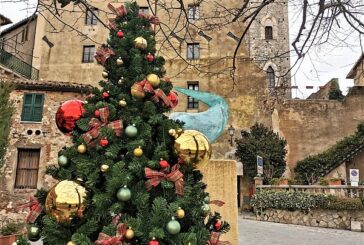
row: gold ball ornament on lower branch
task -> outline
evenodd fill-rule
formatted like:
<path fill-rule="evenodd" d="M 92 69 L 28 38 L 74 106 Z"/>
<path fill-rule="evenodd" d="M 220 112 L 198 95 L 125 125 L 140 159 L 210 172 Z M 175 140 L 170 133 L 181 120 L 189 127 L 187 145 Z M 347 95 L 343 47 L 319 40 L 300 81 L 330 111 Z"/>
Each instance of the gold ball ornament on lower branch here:
<path fill-rule="evenodd" d="M 75 218 L 82 218 L 86 207 L 87 189 L 74 181 L 67 180 L 63 180 L 52 187 L 48 193 L 45 204 L 45 208 L 47 213 L 51 216 L 57 219 L 58 222 L 71 222 Z"/>
<path fill-rule="evenodd" d="M 133 239 L 135 235 L 133 229 L 132 231 L 131 227 L 130 227 L 126 230 L 125 237 L 129 240 Z"/>
<path fill-rule="evenodd" d="M 206 136 L 200 132 L 195 130 L 185 130 L 176 138 L 174 146 L 180 157 L 187 162 L 195 163 L 195 168 L 200 169 L 204 168 L 207 164 L 211 156 L 212 151 L 211 146 Z"/>
<path fill-rule="evenodd" d="M 143 151 L 141 147 L 140 146 L 137 148 L 135 148 L 133 152 L 134 156 L 139 157 L 141 157 L 143 155 Z"/>
<path fill-rule="evenodd" d="M 125 107 L 127 106 L 127 102 L 123 99 L 119 101 L 119 106 L 124 108 Z"/>
<path fill-rule="evenodd" d="M 76 245 L 73 241 L 69 241 L 66 245 Z"/>
<path fill-rule="evenodd" d="M 87 149 L 86 145 L 82 144 L 77 147 L 77 152 L 81 154 L 82 154 L 86 153 Z"/>
<path fill-rule="evenodd" d="M 133 86 L 132 84 L 131 90 L 131 94 L 134 98 L 139 99 L 143 99 L 145 97 L 145 93 L 141 88 L 140 90 L 140 86 L 138 84 L 134 84 Z"/>
<path fill-rule="evenodd" d="M 155 74 L 149 74 L 147 77 L 147 81 L 151 84 L 153 88 L 157 88 L 160 84 L 160 78 Z"/>
<path fill-rule="evenodd" d="M 109 169 L 109 165 L 106 164 L 102 164 L 100 168 L 101 172 L 105 172 L 104 173 L 108 171 Z"/>
<path fill-rule="evenodd" d="M 176 217 L 179 219 L 183 219 L 185 216 L 185 211 L 180 207 L 179 207 L 176 212 Z"/>
<path fill-rule="evenodd" d="M 139 49 L 142 49 L 143 50 L 147 48 L 147 40 L 142 37 L 139 37 L 135 38 L 134 42 L 134 46 Z"/>
<path fill-rule="evenodd" d="M 119 57 L 116 61 L 117 65 L 119 66 L 124 64 L 124 63 L 121 57 Z"/>

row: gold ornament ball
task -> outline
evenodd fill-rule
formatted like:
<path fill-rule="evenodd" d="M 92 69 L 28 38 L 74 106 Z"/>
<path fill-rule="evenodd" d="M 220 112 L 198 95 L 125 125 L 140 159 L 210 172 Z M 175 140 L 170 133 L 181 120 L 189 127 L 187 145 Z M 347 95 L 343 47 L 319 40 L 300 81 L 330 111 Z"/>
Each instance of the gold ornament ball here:
<path fill-rule="evenodd" d="M 108 74 L 105 70 L 103 73 L 102 71 L 102 77 L 106 79 L 107 77 L 108 79 Z"/>
<path fill-rule="evenodd" d="M 107 172 L 109 170 L 109 166 L 107 164 L 103 164 L 102 166 L 101 164 L 100 170 L 103 172 Z"/>
<path fill-rule="evenodd" d="M 206 136 L 200 132 L 195 130 L 184 130 L 175 141 L 174 147 L 182 158 L 187 161 L 194 163 L 197 169 L 201 169 L 206 166 L 211 156 L 212 151 L 211 146 Z"/>
<path fill-rule="evenodd" d="M 119 57 L 116 62 L 118 66 L 119 66 L 124 64 L 123 59 L 122 61 L 121 57 Z"/>
<path fill-rule="evenodd" d="M 141 99 L 145 97 L 145 93 L 144 91 L 140 91 L 139 88 L 140 87 L 136 84 L 135 84 L 133 85 L 132 85 L 131 89 L 131 93 L 134 98 Z"/>
<path fill-rule="evenodd" d="M 83 154 L 87 151 L 87 149 L 86 145 L 82 144 L 78 146 L 77 149 L 78 153 Z"/>
<path fill-rule="evenodd" d="M 119 106 L 122 107 L 126 107 L 127 103 L 125 100 L 120 100 L 119 102 Z"/>
<path fill-rule="evenodd" d="M 134 152 L 134 156 L 139 157 L 141 157 L 143 155 L 143 151 L 140 146 L 139 147 L 134 149 L 133 154 Z"/>
<path fill-rule="evenodd" d="M 159 86 L 160 82 L 160 78 L 155 74 L 149 74 L 147 77 L 147 81 L 151 84 L 153 88 L 157 88 Z"/>
<path fill-rule="evenodd" d="M 185 216 L 185 212 L 180 206 L 176 212 L 176 217 L 179 219 L 183 219 Z"/>
<path fill-rule="evenodd" d="M 169 131 L 169 135 L 174 136 L 176 135 L 176 130 L 174 129 L 170 129 Z"/>
<path fill-rule="evenodd" d="M 69 245 L 77 245 L 72 241 L 70 241 L 66 244 Z"/>
<path fill-rule="evenodd" d="M 74 218 L 82 218 L 86 205 L 87 190 L 82 186 L 74 181 L 64 180 L 52 187 L 48 193 L 45 204 L 45 209 L 47 213 L 57 219 L 58 222 L 70 222 Z"/>
<path fill-rule="evenodd" d="M 129 240 L 133 239 L 135 235 L 133 230 L 130 228 L 128 229 L 127 230 L 125 236 L 125 237 Z"/>
<path fill-rule="evenodd" d="M 146 39 L 145 39 L 142 37 L 138 37 L 134 40 L 134 44 L 136 48 L 141 49 L 146 49 L 147 47 L 147 43 Z"/>

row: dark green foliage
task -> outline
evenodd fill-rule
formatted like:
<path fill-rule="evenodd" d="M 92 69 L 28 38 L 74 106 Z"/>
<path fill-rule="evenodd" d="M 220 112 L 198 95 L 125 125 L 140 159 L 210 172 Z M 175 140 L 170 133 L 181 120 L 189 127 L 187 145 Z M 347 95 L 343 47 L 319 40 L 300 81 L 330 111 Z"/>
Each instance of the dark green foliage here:
<path fill-rule="evenodd" d="M 332 100 L 338 100 L 340 101 L 344 99 L 345 97 L 342 93 L 342 91 L 338 88 L 334 88 L 330 90 L 329 93 L 329 99 Z"/>
<path fill-rule="evenodd" d="M 16 244 L 19 245 L 30 245 L 30 242 L 23 236 L 18 236 L 17 239 Z"/>
<path fill-rule="evenodd" d="M 23 224 L 20 224 L 12 222 L 7 222 L 5 225 L 4 223 L 0 230 L 0 234 L 4 236 L 15 234 L 23 227 Z"/>
<path fill-rule="evenodd" d="M 14 110 L 14 109 L 10 100 L 10 94 L 13 89 L 13 86 L 9 83 L 0 81 L 0 112 L 1 110 L 0 117 L 0 170 L 4 164 L 5 159 L 4 159 L 8 143 L 8 137 L 10 130 L 11 117 Z"/>
<path fill-rule="evenodd" d="M 50 216 L 42 214 L 36 221 L 41 227 L 45 245 L 63 245 L 71 240 L 78 245 L 92 245 L 101 231 L 113 237 L 116 233 L 116 226 L 111 220 L 118 214 L 122 215 L 120 221 L 135 230 L 135 238 L 127 243 L 136 245 L 147 244 L 154 236 L 161 245 L 173 244 L 184 245 L 190 243 L 194 245 L 205 245 L 209 239 L 211 230 L 205 223 L 205 215 L 202 209 L 204 199 L 208 194 L 204 192 L 206 185 L 201 182 L 202 174 L 191 166 L 181 163 L 180 170 L 184 176 L 184 195 L 177 195 L 174 183 L 163 179 L 160 184 L 149 191 L 146 188 L 145 168 L 148 167 L 156 171 L 162 171 L 159 162 L 161 158 L 169 162 L 171 167 L 178 163 L 178 155 L 174 148 L 174 138 L 169 135 L 169 130 L 181 128 L 181 123 L 170 120 L 163 114 L 170 110 L 160 102 L 152 102 L 150 93 L 143 100 L 131 97 L 131 86 L 135 83 L 144 80 L 148 74 L 154 73 L 161 78 L 160 88 L 167 96 L 172 88 L 172 83 L 163 79 L 164 71 L 163 67 L 165 60 L 157 56 L 153 62 L 146 61 L 146 54 L 155 54 L 155 39 L 149 20 L 138 17 L 139 7 L 134 3 L 130 3 L 125 5 L 128 11 L 126 16 L 116 18 L 117 29 L 124 31 L 124 38 L 118 38 L 112 29 L 107 43 L 116 54 L 108 59 L 104 67 L 108 74 L 108 80 L 99 82 L 102 89 L 94 89 L 85 106 L 86 111 L 73 132 L 73 146 L 63 148 L 58 154 L 68 157 L 69 163 L 66 167 L 53 166 L 47 167 L 47 173 L 59 180 L 74 180 L 87 188 L 88 194 L 86 209 L 82 218 L 73 220 L 69 223 L 60 223 Z M 129 138 L 124 132 L 119 138 L 112 129 L 103 125 L 99 129 L 98 139 L 107 138 L 109 145 L 105 147 L 98 145 L 88 145 L 81 136 L 91 129 L 90 122 L 94 115 L 95 110 L 106 107 L 111 111 L 107 123 L 122 119 L 124 131 L 128 125 L 135 125 L 138 131 L 137 137 Z M 179 206 L 185 210 L 186 216 L 180 220 L 181 232 L 176 235 L 169 234 L 166 229 L 167 224 L 175 214 Z M 116 194 L 125 185 L 131 190 L 132 196 L 129 201 L 123 202 L 118 200 Z M 146 50 L 135 48 L 134 39 L 140 36 L 144 37 L 149 45 Z M 77 147 L 81 144 L 87 145 L 87 152 L 83 154 L 77 153 Z M 140 146 L 144 152 L 141 157 L 133 156 L 133 150 Z M 46 193 L 40 190 L 37 195 L 40 202 L 44 204 Z M 104 163 L 110 167 L 106 173 L 99 169 Z M 230 226 L 225 221 L 221 232 L 227 232 Z M 124 64 L 119 66 L 115 63 L 118 57 L 123 58 Z M 120 107 L 118 102 L 122 99 L 126 101 L 127 107 Z M 110 94 L 109 98 L 104 99 L 101 94 L 106 91 Z M 222 218 L 218 214 L 210 215 L 210 219 Z M 65 5 L 71 1 L 62 1 Z M 167 174 L 172 170 L 168 169 Z"/>
<path fill-rule="evenodd" d="M 236 140 L 237 148 L 235 155 L 244 165 L 244 173 L 252 179 L 257 176 L 257 155 L 263 157 L 264 163 L 264 177 L 266 182 L 273 178 L 277 178 L 281 177 L 285 170 L 286 166 L 285 158 L 287 151 L 285 147 L 287 143 L 285 139 L 278 137 L 280 136 L 262 124 L 257 123 L 250 128 L 250 131 L 241 131 L 241 138 Z"/>
<path fill-rule="evenodd" d="M 363 205 L 359 198 L 343 198 L 332 195 L 330 195 L 319 193 L 299 192 L 289 191 L 259 191 L 255 194 L 254 194 L 251 200 L 251 206 L 257 211 L 266 209 L 270 208 L 288 210 L 292 211 L 297 210 L 307 211 L 311 209 L 319 209 L 342 210 L 363 210 Z"/>
<path fill-rule="evenodd" d="M 364 124 L 362 123 L 358 125 L 356 133 L 339 141 L 333 146 L 322 153 L 316 155 L 310 156 L 298 162 L 295 168 L 296 180 L 301 183 L 307 184 L 311 184 L 317 182 L 321 176 L 322 177 L 326 175 L 344 161 L 348 155 L 357 150 L 362 148 L 364 143 Z"/>

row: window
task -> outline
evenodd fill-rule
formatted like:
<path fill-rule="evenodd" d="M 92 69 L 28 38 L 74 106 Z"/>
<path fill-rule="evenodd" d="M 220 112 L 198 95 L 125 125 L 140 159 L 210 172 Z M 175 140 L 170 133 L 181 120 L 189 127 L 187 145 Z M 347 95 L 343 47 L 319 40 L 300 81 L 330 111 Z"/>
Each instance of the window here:
<path fill-rule="evenodd" d="M 200 57 L 200 47 L 199 43 L 190 43 L 192 44 L 187 44 L 187 59 L 199 59 Z"/>
<path fill-rule="evenodd" d="M 188 19 L 192 20 L 196 20 L 200 18 L 200 6 L 198 4 L 194 4 L 192 5 L 188 5 Z"/>
<path fill-rule="evenodd" d="M 86 10 L 86 15 L 85 24 L 88 25 L 95 25 L 97 24 L 97 20 L 96 16 L 98 13 L 98 9 L 95 8 L 91 10 Z"/>
<path fill-rule="evenodd" d="M 147 7 L 141 7 L 143 6 L 139 7 L 139 13 L 145 14 L 149 14 L 149 8 Z"/>
<path fill-rule="evenodd" d="M 21 117 L 21 121 L 37 122 L 41 122 L 42 121 L 43 103 L 44 99 L 44 95 L 42 94 L 34 94 L 30 93 L 24 95 L 22 113 Z"/>
<path fill-rule="evenodd" d="M 18 154 L 16 174 L 15 184 L 15 188 L 18 189 L 22 189 L 27 188 L 36 189 L 37 187 L 38 175 L 39 165 L 40 153 L 40 149 L 18 149 Z"/>
<path fill-rule="evenodd" d="M 198 109 L 199 105 L 199 104 L 198 100 L 195 99 L 189 96 L 188 97 L 188 103 L 187 108 L 190 109 Z M 188 89 L 193 90 L 194 90 L 198 91 L 199 89 L 199 83 L 197 82 L 188 82 Z"/>
<path fill-rule="evenodd" d="M 82 62 L 85 63 L 93 63 L 94 59 L 94 55 L 95 47 L 94 45 L 90 46 L 83 46 L 83 55 Z"/>
<path fill-rule="evenodd" d="M 273 27 L 271 26 L 266 26 L 265 29 L 265 39 L 270 40 L 274 39 L 273 38 Z"/>
<path fill-rule="evenodd" d="M 270 65 L 267 70 L 268 86 L 270 88 L 276 87 L 275 86 L 275 73 L 272 67 Z"/>
<path fill-rule="evenodd" d="M 21 42 L 24 42 L 28 40 L 28 30 L 29 32 L 28 24 L 23 30 L 21 34 Z"/>

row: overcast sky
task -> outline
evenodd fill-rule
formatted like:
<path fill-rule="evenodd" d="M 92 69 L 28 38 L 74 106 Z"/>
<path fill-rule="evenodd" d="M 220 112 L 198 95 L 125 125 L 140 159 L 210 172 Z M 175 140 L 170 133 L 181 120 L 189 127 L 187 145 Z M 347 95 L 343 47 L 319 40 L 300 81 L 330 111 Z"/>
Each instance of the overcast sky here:
<path fill-rule="evenodd" d="M 297 85 L 299 89 L 294 89 L 292 95 L 294 97 L 304 98 L 313 92 L 317 91 L 319 86 L 323 85 L 332 78 L 339 78 L 340 86 L 344 93 L 346 93 L 348 88 L 353 85 L 352 80 L 344 79 L 361 54 L 361 50 L 356 39 L 352 36 L 352 46 L 343 48 L 322 47 L 316 50 L 312 50 L 309 55 L 306 56 L 301 65 L 294 70 L 292 80 L 292 85 Z M 17 0 L 0 0 L 0 13 L 11 19 L 14 23 L 32 14 L 32 12 L 28 7 L 34 7 L 36 0 L 29 0 L 28 4 Z M 297 31 L 297 23 L 295 21 L 294 11 L 290 9 L 290 34 L 291 39 Z M 314 86 L 314 89 L 306 89 L 306 86 Z M 296 59 L 293 55 L 291 58 L 291 64 Z"/>

